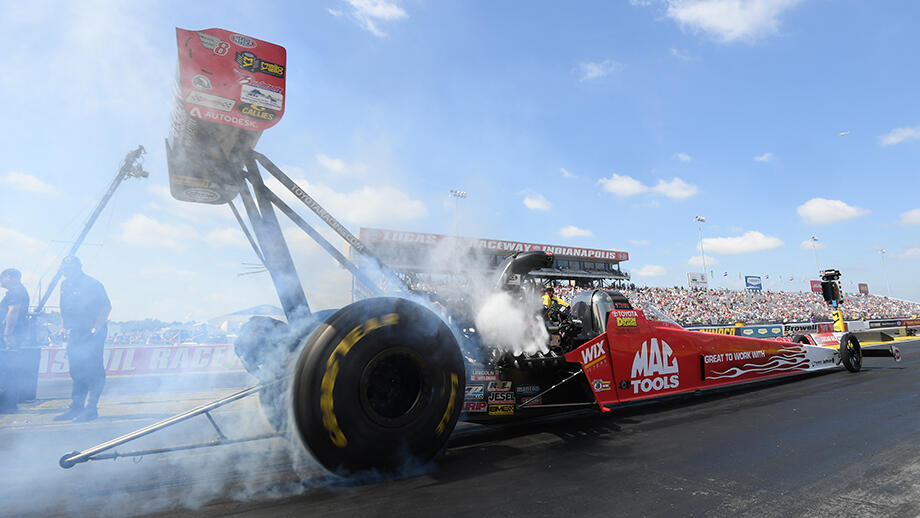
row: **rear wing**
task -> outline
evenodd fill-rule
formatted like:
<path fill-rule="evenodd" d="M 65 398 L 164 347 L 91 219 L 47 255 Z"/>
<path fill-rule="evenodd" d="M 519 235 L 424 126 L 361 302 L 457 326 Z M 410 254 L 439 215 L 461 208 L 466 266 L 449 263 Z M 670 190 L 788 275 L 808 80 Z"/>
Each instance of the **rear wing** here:
<path fill-rule="evenodd" d="M 286 50 L 281 46 L 217 28 L 195 31 L 177 28 L 178 62 L 170 136 L 167 142 L 167 153 L 172 196 L 183 201 L 216 204 L 226 203 L 238 194 L 241 184 L 239 172 L 264 130 L 274 126 L 283 116 L 285 105 Z"/>

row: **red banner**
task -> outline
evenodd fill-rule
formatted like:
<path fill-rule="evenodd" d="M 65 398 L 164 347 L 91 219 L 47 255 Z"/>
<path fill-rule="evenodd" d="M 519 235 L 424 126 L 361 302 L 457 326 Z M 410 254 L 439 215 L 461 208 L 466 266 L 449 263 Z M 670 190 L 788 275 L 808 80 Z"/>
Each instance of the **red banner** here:
<path fill-rule="evenodd" d="M 821 294 L 822 292 L 822 288 L 821 281 L 817 280 L 811 280 L 810 283 L 811 291 L 817 293 Z"/>
<path fill-rule="evenodd" d="M 123 347 L 106 347 L 103 354 L 103 360 L 108 376 L 130 376 L 164 374 L 233 372 L 239 372 L 244 370 L 231 344 L 209 344 L 205 345 Z M 39 378 L 48 378 L 69 377 L 69 367 L 66 348 L 42 348 L 39 369 Z"/>

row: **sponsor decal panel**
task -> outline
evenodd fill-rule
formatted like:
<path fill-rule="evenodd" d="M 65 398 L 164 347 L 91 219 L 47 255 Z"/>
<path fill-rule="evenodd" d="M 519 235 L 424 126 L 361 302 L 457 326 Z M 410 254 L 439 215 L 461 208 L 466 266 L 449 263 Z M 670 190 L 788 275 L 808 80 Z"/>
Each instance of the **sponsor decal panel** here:
<path fill-rule="evenodd" d="M 280 78 L 284 78 L 285 66 L 261 59 L 251 52 L 248 51 L 236 52 L 235 59 L 240 69 L 252 72 L 265 74 Z"/>
<path fill-rule="evenodd" d="M 488 394 L 488 401 L 490 404 L 507 403 L 514 403 L 514 394 L 510 392 L 492 392 Z"/>
<path fill-rule="evenodd" d="M 240 102 L 266 107 L 275 110 L 281 110 L 283 106 L 283 95 L 274 91 L 249 84 L 241 85 Z"/>
<path fill-rule="evenodd" d="M 202 46 L 212 51 L 216 56 L 223 56 L 227 54 L 230 48 L 230 44 L 221 40 L 219 37 L 203 32 L 197 32 Z"/>
<path fill-rule="evenodd" d="M 512 387 L 512 381 L 491 381 L 488 385 L 488 392 L 506 392 L 511 391 Z"/>
<path fill-rule="evenodd" d="M 463 412 L 486 412 L 487 408 L 487 404 L 481 401 L 479 402 L 464 402 L 462 409 Z"/>
<path fill-rule="evenodd" d="M 592 386 L 595 392 L 607 391 L 610 390 L 610 381 L 601 379 L 593 379 Z"/>
<path fill-rule="evenodd" d="M 221 113 L 206 109 L 202 112 L 198 107 L 193 107 L 189 112 L 190 115 L 197 118 L 229 123 L 230 123 L 236 126 L 246 128 L 255 128 L 256 124 L 251 120 L 240 117 L 230 114 Z"/>
<path fill-rule="evenodd" d="M 515 389 L 515 393 L 526 396 L 532 396 L 537 394 L 541 391 L 541 387 L 538 385 L 531 384 L 527 385 L 518 385 Z"/>
<path fill-rule="evenodd" d="M 192 80 L 192 85 L 196 88 L 204 90 L 211 90 L 212 86 L 209 78 L 203 75 L 198 74 L 194 76 Z"/>
<path fill-rule="evenodd" d="M 614 310 L 612 316 L 615 320 L 615 325 L 618 327 L 637 327 L 637 312 L 632 310 Z"/>
<path fill-rule="evenodd" d="M 506 415 L 514 415 L 514 404 L 490 404 L 488 407 L 488 411 L 489 415 L 503 416 Z"/>
<path fill-rule="evenodd" d="M 470 380 L 473 381 L 497 381 L 498 379 L 497 372 L 494 370 L 475 369 L 471 371 Z"/>
<path fill-rule="evenodd" d="M 197 91 L 191 91 L 184 101 L 187 103 L 202 106 L 219 110 L 226 112 L 231 112 L 236 103 L 235 100 L 218 96 L 203 92 Z"/>
<path fill-rule="evenodd" d="M 643 342 L 641 348 L 635 355 L 631 369 L 631 384 L 634 394 L 646 393 L 679 387 L 679 368 L 677 360 L 669 344 L 662 339 L 653 338 Z"/>
<path fill-rule="evenodd" d="M 526 397 L 518 397 L 518 404 L 522 404 L 527 403 L 526 405 L 527 407 L 534 406 L 538 406 L 542 405 L 542 397 L 533 398 L 534 397 L 530 396 Z"/>
<path fill-rule="evenodd" d="M 230 37 L 232 42 L 241 47 L 248 48 L 252 48 L 256 47 L 255 41 L 248 37 L 243 35 L 238 34 L 234 34 Z"/>
<path fill-rule="evenodd" d="M 594 344 L 581 351 L 581 357 L 585 370 L 607 359 L 607 353 L 605 347 L 605 341 L 603 340 Z"/>
<path fill-rule="evenodd" d="M 467 385 L 465 389 L 465 400 L 469 401 L 472 400 L 480 400 L 484 399 L 484 394 L 483 385 Z"/>
<path fill-rule="evenodd" d="M 276 118 L 277 112 L 265 107 L 252 104 L 240 104 L 238 107 L 238 111 L 242 114 L 253 119 L 270 122 Z"/>

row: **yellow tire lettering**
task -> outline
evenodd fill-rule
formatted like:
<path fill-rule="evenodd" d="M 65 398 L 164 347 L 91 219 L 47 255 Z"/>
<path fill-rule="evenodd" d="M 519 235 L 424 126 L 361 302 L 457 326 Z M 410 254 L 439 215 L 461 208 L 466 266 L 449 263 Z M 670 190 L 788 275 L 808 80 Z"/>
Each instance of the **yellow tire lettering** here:
<path fill-rule="evenodd" d="M 448 422 L 449 422 L 454 405 L 454 402 L 458 387 L 458 377 L 456 373 L 451 373 L 451 393 L 444 413 L 436 429 L 436 435 L 437 437 L 441 436 L 444 432 Z"/>
<path fill-rule="evenodd" d="M 339 448 L 344 448 L 348 443 L 347 439 L 340 427 L 334 411 L 334 392 L 337 375 L 339 371 L 339 361 L 345 357 L 354 345 L 364 337 L 368 332 L 381 327 L 398 324 L 398 314 L 392 313 L 382 316 L 379 322 L 376 318 L 371 318 L 354 328 L 341 340 L 327 360 L 327 366 L 321 381 L 320 400 L 320 407 L 322 414 L 322 422 L 329 435 L 331 442 Z M 456 375 L 453 375 L 455 387 L 457 382 Z M 453 397 L 450 404 L 453 405 Z"/>

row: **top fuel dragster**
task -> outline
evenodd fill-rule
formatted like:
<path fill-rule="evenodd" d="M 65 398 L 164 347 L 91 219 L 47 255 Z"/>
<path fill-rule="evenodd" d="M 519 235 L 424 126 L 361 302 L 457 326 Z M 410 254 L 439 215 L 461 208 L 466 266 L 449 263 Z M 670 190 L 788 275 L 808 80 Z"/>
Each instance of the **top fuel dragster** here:
<path fill-rule="evenodd" d="M 539 325 L 545 326 L 549 339 L 540 352 L 513 354 L 484 345 L 469 318 L 469 308 L 444 308 L 415 297 L 362 243 L 254 147 L 262 131 L 279 121 L 284 110 L 286 65 L 283 47 L 224 30 L 178 31 L 179 69 L 171 135 L 167 147 L 171 191 L 179 200 L 228 205 L 259 258 L 270 272 L 288 321 L 255 317 L 241 331 L 234 347 L 247 369 L 260 379 L 261 384 L 94 447 L 62 456 L 60 465 L 67 468 L 84 461 L 188 449 L 264 438 L 227 439 L 209 411 L 256 393 L 272 427 L 305 445 L 322 465 L 336 473 L 397 470 L 409 456 L 422 463 L 433 459 L 444 447 L 458 419 L 491 423 L 584 407 L 607 411 L 621 403 L 840 367 L 857 372 L 864 356 L 901 356 L 896 347 L 863 350 L 854 334 L 843 334 L 835 347 L 818 346 L 809 336 L 763 339 L 709 334 L 682 329 L 654 308 L 634 308 L 620 292 L 601 289 L 579 292 L 567 313 L 549 307 Z M 371 296 L 335 311 L 311 313 L 274 210 L 280 210 L 328 251 Z M 118 453 L 115 447 L 203 413 L 220 437 L 208 443 Z M 494 291 L 507 291 L 523 305 L 534 298 L 537 284 L 528 273 L 552 265 L 553 257 L 543 252 L 524 252 L 508 257 L 495 274 Z M 359 257 L 356 263 L 343 255 L 263 183 L 259 164 L 348 242 Z M 233 202 L 239 197 L 251 225 L 250 229 Z"/>

